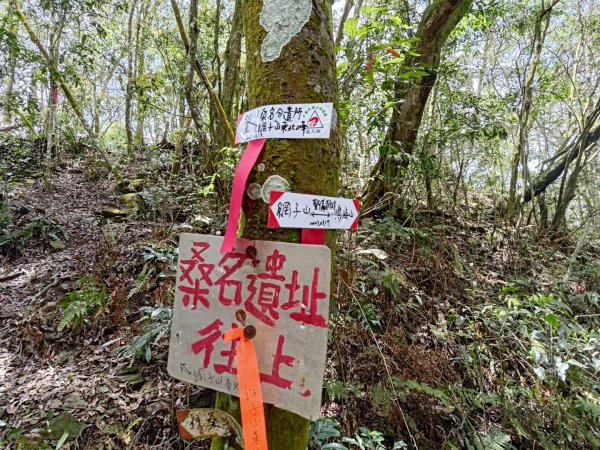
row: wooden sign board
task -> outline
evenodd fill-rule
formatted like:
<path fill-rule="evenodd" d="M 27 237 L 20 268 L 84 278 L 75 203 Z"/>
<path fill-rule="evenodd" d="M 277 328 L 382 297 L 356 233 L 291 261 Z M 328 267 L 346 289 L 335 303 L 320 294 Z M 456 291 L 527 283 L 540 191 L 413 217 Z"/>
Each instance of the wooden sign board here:
<path fill-rule="evenodd" d="M 236 130 L 236 143 L 241 143 L 263 138 L 308 139 L 322 139 L 329 138 L 333 116 L 333 103 L 319 103 L 315 104 L 283 104 L 262 106 L 247 112 L 240 116 Z"/>
<path fill-rule="evenodd" d="M 268 220 L 268 227 L 316 229 L 356 229 L 358 225 L 359 201 L 355 199 L 351 199 L 273 191 L 270 194 L 270 202 Z"/>
<path fill-rule="evenodd" d="M 223 332 L 241 325 L 236 316 L 245 315 L 245 325 L 255 325 L 257 332 L 253 341 L 256 351 L 264 401 L 312 420 L 319 418 L 326 352 L 331 270 L 331 254 L 329 248 L 323 246 L 237 239 L 231 252 L 222 255 L 219 251 L 224 237 L 192 234 L 182 234 L 180 240 L 175 299 L 168 362 L 168 371 L 170 375 L 183 381 L 239 396 L 235 358 L 237 339 L 227 344 L 223 342 Z"/>

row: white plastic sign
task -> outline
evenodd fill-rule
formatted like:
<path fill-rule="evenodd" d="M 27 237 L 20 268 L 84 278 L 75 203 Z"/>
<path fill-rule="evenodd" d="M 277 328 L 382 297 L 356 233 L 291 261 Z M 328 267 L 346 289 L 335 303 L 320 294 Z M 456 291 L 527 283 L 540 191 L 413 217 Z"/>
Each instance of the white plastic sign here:
<path fill-rule="evenodd" d="M 272 191 L 270 195 L 270 202 L 268 220 L 268 227 L 326 229 L 356 229 L 358 225 L 359 201 L 355 199 L 351 199 Z"/>
<path fill-rule="evenodd" d="M 263 138 L 310 139 L 320 139 L 329 138 L 333 115 L 333 103 L 317 103 L 313 104 L 284 104 L 263 106 L 244 113 L 239 119 L 236 131 L 236 143 L 241 143 Z"/>
<path fill-rule="evenodd" d="M 237 239 L 231 252 L 224 254 L 219 252 L 224 237 L 192 234 L 182 234 L 180 240 L 174 308 L 168 362 L 168 371 L 170 375 L 183 381 L 239 396 L 235 352 L 239 339 L 224 344 L 223 332 L 242 325 L 238 317 L 245 315 L 245 325 L 254 325 L 257 331 L 253 341 L 256 351 L 264 401 L 312 420 L 319 418 L 326 353 L 331 270 L 331 252 L 326 246 Z"/>

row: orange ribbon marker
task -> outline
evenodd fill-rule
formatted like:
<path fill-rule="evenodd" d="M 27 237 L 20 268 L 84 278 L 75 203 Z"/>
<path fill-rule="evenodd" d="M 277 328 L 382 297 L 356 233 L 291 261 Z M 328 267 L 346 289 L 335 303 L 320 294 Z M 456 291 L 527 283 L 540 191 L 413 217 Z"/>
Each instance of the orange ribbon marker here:
<path fill-rule="evenodd" d="M 236 349 L 237 371 L 242 421 L 242 427 L 245 450 L 268 450 L 264 414 L 264 409 L 258 365 L 255 349 L 251 339 L 256 335 L 256 328 L 250 324 L 241 328 L 235 328 L 224 332 L 224 341 L 229 342 L 235 339 L 240 339 Z"/>

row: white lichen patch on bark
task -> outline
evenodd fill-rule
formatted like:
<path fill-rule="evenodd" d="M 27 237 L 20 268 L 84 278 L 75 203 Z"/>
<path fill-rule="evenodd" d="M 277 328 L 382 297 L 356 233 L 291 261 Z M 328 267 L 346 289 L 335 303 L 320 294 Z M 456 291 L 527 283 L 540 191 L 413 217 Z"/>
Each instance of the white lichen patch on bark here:
<path fill-rule="evenodd" d="M 256 183 L 252 183 L 248 186 L 247 190 L 247 194 L 251 199 L 255 200 L 260 199 L 262 195 L 261 192 L 261 188 L 260 184 Z"/>
<path fill-rule="evenodd" d="M 300 32 L 302 28 L 309 20 L 312 9 L 312 0 L 264 0 L 262 9 L 260 15 L 260 23 L 268 34 L 263 41 L 261 48 L 261 54 L 263 62 L 269 62 L 277 59 L 280 55 L 283 48 L 294 36 Z"/>
<path fill-rule="evenodd" d="M 270 199 L 270 195 L 271 191 L 289 192 L 290 188 L 290 185 L 288 181 L 282 177 L 278 175 L 271 175 L 265 182 L 262 187 L 262 199 L 265 203 L 269 203 Z"/>

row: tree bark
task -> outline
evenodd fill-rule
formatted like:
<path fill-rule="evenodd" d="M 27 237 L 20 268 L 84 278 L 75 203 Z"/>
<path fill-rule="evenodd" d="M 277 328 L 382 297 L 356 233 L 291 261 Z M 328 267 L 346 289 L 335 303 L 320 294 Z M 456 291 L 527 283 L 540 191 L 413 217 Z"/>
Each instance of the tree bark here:
<path fill-rule="evenodd" d="M 414 79 L 410 84 L 399 80 L 395 85 L 395 104 L 385 140 L 385 150 L 376 163 L 362 197 L 363 211 L 367 212 L 381 209 L 379 203 L 386 192 L 393 190 L 393 182 L 400 180 L 407 165 L 407 159 L 401 157 L 399 163 L 394 155 L 412 155 L 423 115 L 429 95 L 436 81 L 443 47 L 449 35 L 471 7 L 472 0 L 436 0 L 427 7 L 419 24 L 416 35 L 418 40 L 414 52 L 419 55 L 407 58 L 406 65 L 418 67 L 428 75 Z"/>
<path fill-rule="evenodd" d="M 4 112 L 3 117 L 5 125 L 9 126 L 12 119 L 12 101 L 15 77 L 18 50 L 17 46 L 11 46 L 9 50 L 8 65 L 7 69 L 8 79 L 6 83 L 6 87 L 3 93 L 3 96 L 5 100 Z M 18 31 L 18 26 L 19 22 L 18 21 L 11 24 L 7 32 L 16 35 Z M 9 14 L 12 14 L 9 8 Z"/>
<path fill-rule="evenodd" d="M 135 90 L 137 100 L 136 111 L 136 127 L 134 139 L 136 147 L 143 147 L 146 145 L 145 138 L 145 133 L 146 105 L 148 97 L 146 90 L 148 85 L 144 77 L 146 66 L 146 50 L 148 34 L 148 30 L 152 25 L 154 6 L 153 2 L 147 0 L 140 3 L 140 14 L 136 26 L 135 49 L 135 59 L 136 65 L 134 77 L 136 89 Z"/>
<path fill-rule="evenodd" d="M 550 9 L 545 9 L 537 15 L 534 27 L 534 33 L 532 45 L 532 50 L 522 94 L 522 100 L 518 118 L 518 134 L 516 147 L 513 153 L 511 165 L 511 173 L 506 211 L 506 217 L 511 220 L 514 216 L 517 203 L 517 185 L 519 176 L 519 166 L 526 170 L 527 161 L 524 161 L 524 154 L 527 141 L 529 126 L 529 120 L 532 104 L 534 81 L 550 19 Z"/>
<path fill-rule="evenodd" d="M 187 48 L 188 54 L 188 66 L 186 71 L 185 84 L 184 90 L 190 113 L 199 134 L 203 131 L 203 126 L 199 112 L 195 101 L 193 85 L 195 63 L 196 61 L 197 43 L 199 34 L 198 21 L 198 0 L 191 0 L 190 5 L 188 22 L 189 26 L 189 44 Z"/>
<path fill-rule="evenodd" d="M 52 170 L 53 166 L 52 149 L 55 145 L 54 140 L 57 118 L 58 85 L 56 79 L 55 72 L 49 71 L 48 78 L 48 109 L 47 132 L 45 167 L 45 171 L 43 188 L 47 191 L 51 190 L 52 178 Z M 54 67 L 58 67 L 60 34 L 62 33 L 62 24 L 64 21 L 64 16 L 57 18 L 56 11 L 52 10 L 52 28 L 49 39 L 50 55 Z"/>
<path fill-rule="evenodd" d="M 174 152 L 173 161 L 170 178 L 171 183 L 173 183 L 175 179 L 179 174 L 180 172 L 184 145 L 186 136 L 190 127 L 192 121 L 192 117 L 188 116 L 184 121 L 183 125 L 180 130 L 176 138 Z"/>
<path fill-rule="evenodd" d="M 128 55 L 127 70 L 126 77 L 125 118 L 125 126 L 127 142 L 127 154 L 129 158 L 133 158 L 133 142 L 132 119 L 132 106 L 134 91 L 133 67 L 135 66 L 134 59 L 136 55 L 133 36 L 133 26 L 134 18 L 137 6 L 137 0 L 132 0 L 128 17 L 128 33 L 127 37 Z"/>
<path fill-rule="evenodd" d="M 578 158 L 580 151 L 590 152 L 597 143 L 600 138 L 600 124 L 596 126 L 582 135 L 574 142 L 569 145 L 566 150 L 561 152 L 564 155 L 537 177 L 534 180 L 531 187 L 527 188 L 524 192 L 523 202 L 529 202 L 534 197 L 545 191 L 547 187 L 556 181 L 563 173 L 569 164 Z M 580 145 L 582 139 L 585 145 Z"/>
<path fill-rule="evenodd" d="M 266 34 L 259 21 L 263 0 L 246 0 L 244 10 L 248 80 L 248 107 L 253 108 L 267 104 L 337 102 L 337 91 L 335 53 L 333 38 L 331 0 L 313 0 L 310 18 L 300 31 L 284 47 L 280 56 L 271 62 L 263 62 L 261 54 L 261 46 Z M 335 123 L 329 140 L 297 140 L 275 139 L 267 141 L 259 160 L 265 166 L 263 171 L 253 170 L 248 182 L 264 184 L 269 176 L 278 175 L 287 180 L 292 192 L 310 192 L 322 195 L 337 195 L 339 188 L 339 132 Z M 270 450 L 303 450 L 307 449 L 309 421 L 290 412 L 266 405 L 265 412 L 267 425 L 268 445 Z M 245 223 L 243 227 L 243 237 L 250 239 L 265 239 L 292 242 L 300 242 L 300 230 L 267 229 L 268 205 L 261 200 L 253 200 L 245 195 L 243 205 Z M 328 233 L 327 242 L 330 247 L 335 246 L 335 233 Z M 218 394 L 219 402 L 227 401 L 227 396 Z"/>
<path fill-rule="evenodd" d="M 221 0 L 216 0 L 214 20 L 213 37 L 213 53 L 212 68 L 214 75 L 214 81 L 213 85 L 216 85 L 219 97 L 221 99 L 222 91 L 223 87 L 221 83 L 221 61 L 219 53 L 219 39 L 221 31 Z"/>
<path fill-rule="evenodd" d="M 243 0 L 236 0 L 231 25 L 231 29 L 224 57 L 224 64 L 223 87 L 220 100 L 230 125 L 235 123 L 235 117 L 238 111 L 234 108 L 235 102 L 235 98 L 239 95 L 241 46 L 243 31 L 242 12 Z M 217 144 L 219 148 L 226 147 L 229 143 L 226 127 L 220 120 L 217 124 Z"/>
<path fill-rule="evenodd" d="M 346 0 L 338 28 L 335 40 L 335 44 L 336 48 L 340 46 L 343 38 L 344 26 L 350 12 L 354 4 L 354 0 Z"/>

